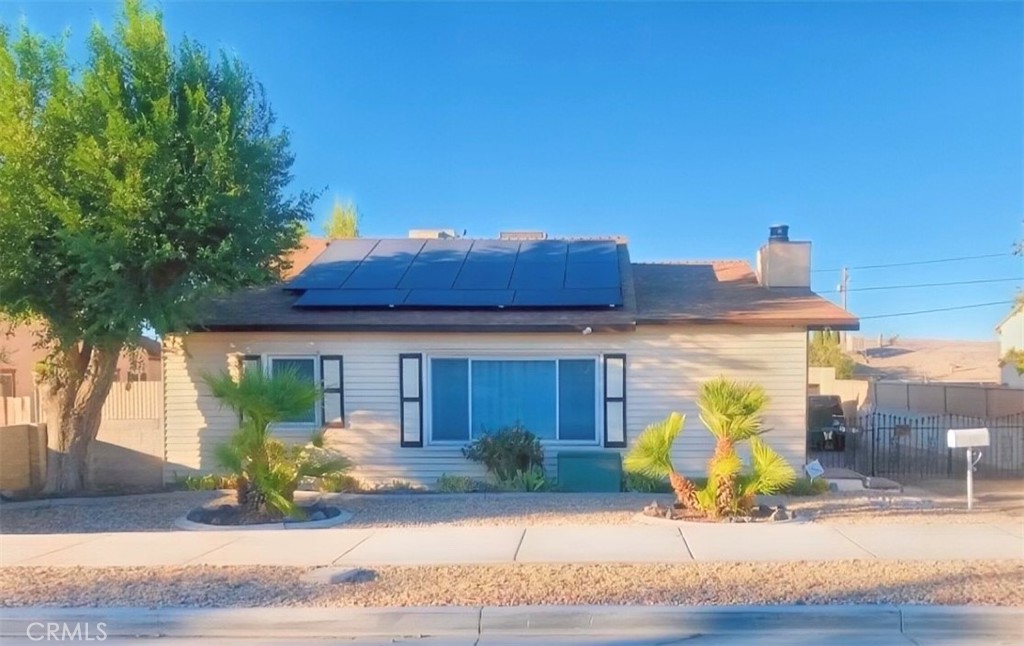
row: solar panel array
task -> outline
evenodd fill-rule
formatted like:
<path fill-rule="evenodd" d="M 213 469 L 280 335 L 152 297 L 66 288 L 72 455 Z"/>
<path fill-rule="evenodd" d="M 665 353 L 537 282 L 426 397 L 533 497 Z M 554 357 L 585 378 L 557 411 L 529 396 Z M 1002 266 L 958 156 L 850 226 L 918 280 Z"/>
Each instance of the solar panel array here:
<path fill-rule="evenodd" d="M 301 308 L 604 308 L 622 306 L 622 299 L 617 242 L 610 240 L 564 241 L 560 240 L 374 239 L 334 240 L 305 270 L 285 285 L 285 289 L 302 292 L 294 305 Z"/>

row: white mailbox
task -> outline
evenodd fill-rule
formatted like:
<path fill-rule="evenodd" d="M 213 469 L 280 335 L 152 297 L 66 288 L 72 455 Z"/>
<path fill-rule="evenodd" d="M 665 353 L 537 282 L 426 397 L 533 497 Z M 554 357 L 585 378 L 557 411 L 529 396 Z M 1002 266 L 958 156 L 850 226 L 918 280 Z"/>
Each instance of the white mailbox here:
<path fill-rule="evenodd" d="M 947 432 L 947 446 L 950 448 L 961 448 L 986 447 L 990 445 L 989 428 L 972 428 L 970 429 L 949 429 Z"/>

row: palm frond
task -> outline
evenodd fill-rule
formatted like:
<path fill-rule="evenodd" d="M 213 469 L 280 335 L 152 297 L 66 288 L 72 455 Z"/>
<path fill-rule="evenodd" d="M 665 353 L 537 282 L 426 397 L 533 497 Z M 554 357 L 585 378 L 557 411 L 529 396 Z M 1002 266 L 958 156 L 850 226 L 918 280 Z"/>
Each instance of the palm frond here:
<path fill-rule="evenodd" d="M 768 402 L 767 395 L 761 386 L 753 383 L 739 382 L 722 377 L 718 377 L 703 383 L 700 389 L 698 400 L 701 421 L 709 431 L 717 438 L 741 441 L 754 437 L 762 432 L 761 412 Z"/>
<path fill-rule="evenodd" d="M 675 470 L 671 461 L 671 451 L 675 440 L 683 429 L 685 417 L 673 411 L 666 419 L 649 425 L 637 438 L 632 447 L 623 460 L 624 469 L 628 472 L 656 478 L 662 478 L 666 477 Z"/>
<path fill-rule="evenodd" d="M 751 461 L 752 469 L 750 481 L 744 486 L 744 494 L 775 494 L 792 485 L 796 479 L 796 473 L 790 464 L 759 437 L 753 437 L 751 441 Z"/>

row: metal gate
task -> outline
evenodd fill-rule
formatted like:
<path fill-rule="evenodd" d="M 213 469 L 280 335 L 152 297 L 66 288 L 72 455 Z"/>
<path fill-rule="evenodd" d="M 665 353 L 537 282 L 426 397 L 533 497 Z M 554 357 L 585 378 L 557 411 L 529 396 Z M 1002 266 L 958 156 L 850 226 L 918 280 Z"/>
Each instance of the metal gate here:
<path fill-rule="evenodd" d="M 952 415 L 918 416 L 871 413 L 847 420 L 842 442 L 836 442 L 827 450 L 808 447 L 808 461 L 816 459 L 825 467 L 849 468 L 863 475 L 890 477 L 900 482 L 960 476 L 967 469 L 965 452 L 946 448 L 946 434 L 948 429 L 986 427 L 990 430 L 990 446 L 982 450 L 982 457 L 977 467 L 978 477 L 1012 477 L 1024 475 L 1024 413 L 990 419 Z"/>

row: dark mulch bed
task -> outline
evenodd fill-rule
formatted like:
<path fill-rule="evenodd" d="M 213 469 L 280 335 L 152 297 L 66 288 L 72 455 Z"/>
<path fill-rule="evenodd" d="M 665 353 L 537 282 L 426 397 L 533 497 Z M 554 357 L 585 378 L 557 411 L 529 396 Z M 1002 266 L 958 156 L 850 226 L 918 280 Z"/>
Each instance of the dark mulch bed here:
<path fill-rule="evenodd" d="M 286 522 L 293 523 L 322 520 L 336 517 L 342 512 L 337 507 L 329 506 L 319 502 L 306 506 L 299 506 L 303 513 L 296 517 L 289 518 L 274 510 L 262 510 L 256 511 L 236 505 L 228 504 L 193 509 L 186 517 L 189 521 L 211 525 L 220 526 L 254 525 Z"/>

